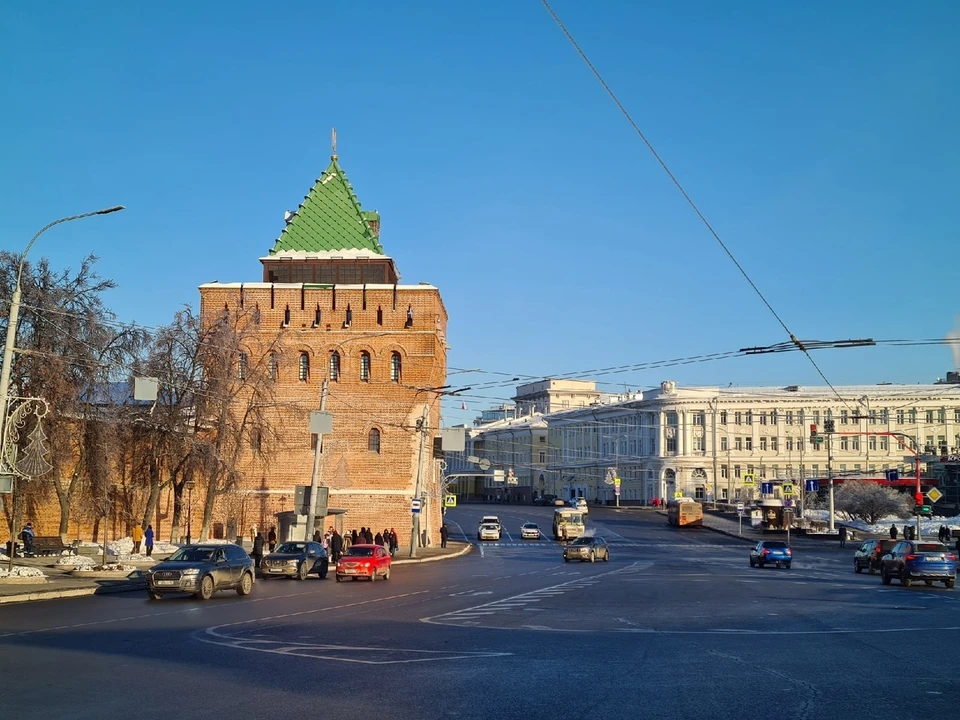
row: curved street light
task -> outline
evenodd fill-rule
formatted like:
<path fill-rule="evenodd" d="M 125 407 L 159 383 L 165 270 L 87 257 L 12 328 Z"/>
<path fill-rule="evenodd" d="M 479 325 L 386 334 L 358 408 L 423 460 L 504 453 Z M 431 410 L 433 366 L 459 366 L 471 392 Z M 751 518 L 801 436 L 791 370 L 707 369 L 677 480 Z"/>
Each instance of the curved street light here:
<path fill-rule="evenodd" d="M 45 232 L 55 226 L 66 222 L 125 210 L 124 206 L 116 206 L 108 208 L 61 218 L 54 221 L 41 228 L 31 239 L 22 253 L 18 266 L 16 284 L 11 301 L 3 357 L 2 371 L 0 369 L 0 458 L 4 457 L 7 429 L 7 421 L 8 397 L 13 354 L 15 347 L 22 293 L 21 280 L 26 257 L 36 240 Z M 15 547 L 16 521 L 15 517 L 11 529 L 11 550 Z M 11 552 L 11 563 L 15 552 Z M 10 469 L 0 468 L 5 471 Z"/>

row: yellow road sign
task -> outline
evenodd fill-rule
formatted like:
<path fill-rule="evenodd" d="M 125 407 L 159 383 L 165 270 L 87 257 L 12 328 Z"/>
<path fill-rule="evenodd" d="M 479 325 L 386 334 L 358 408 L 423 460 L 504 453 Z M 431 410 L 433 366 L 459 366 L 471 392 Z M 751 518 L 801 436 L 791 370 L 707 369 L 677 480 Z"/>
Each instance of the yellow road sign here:
<path fill-rule="evenodd" d="M 943 497 L 943 493 L 934 487 L 927 491 L 926 495 L 931 501 L 935 503 L 942 497 Z"/>
<path fill-rule="evenodd" d="M 457 506 L 457 496 L 453 494 L 447 494 L 445 497 L 445 507 L 451 508 Z"/>
<path fill-rule="evenodd" d="M 743 485 L 751 485 L 755 484 L 755 475 L 751 473 L 743 474 Z"/>
<path fill-rule="evenodd" d="M 675 491 L 674 494 L 674 498 L 677 499 L 684 497 L 683 492 L 681 491 Z"/>
<path fill-rule="evenodd" d="M 794 489 L 792 484 L 783 484 L 782 489 L 784 497 L 791 497 L 794 493 Z"/>
<path fill-rule="evenodd" d="M 615 476 L 614 481 L 614 487 L 619 488 L 621 485 L 621 478 Z"/>

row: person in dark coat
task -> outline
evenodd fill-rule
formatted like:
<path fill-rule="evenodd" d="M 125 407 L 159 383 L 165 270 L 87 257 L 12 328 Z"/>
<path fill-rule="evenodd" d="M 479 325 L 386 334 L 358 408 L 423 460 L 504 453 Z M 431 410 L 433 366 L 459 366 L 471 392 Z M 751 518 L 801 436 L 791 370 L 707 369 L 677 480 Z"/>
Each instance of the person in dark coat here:
<path fill-rule="evenodd" d="M 847 537 L 847 530 L 846 526 L 841 525 L 839 532 L 840 547 L 844 549 Z"/>
<path fill-rule="evenodd" d="M 267 543 L 269 552 L 273 552 L 276 546 L 277 542 L 277 535 L 276 531 L 275 526 L 271 526 L 267 538 Z"/>
<path fill-rule="evenodd" d="M 374 544 L 375 538 L 370 528 L 367 528 L 365 534 L 365 540 L 367 544 Z"/>
<path fill-rule="evenodd" d="M 343 551 L 343 538 L 335 529 L 330 537 L 329 546 L 330 559 L 333 563 L 337 563 Z"/>
<path fill-rule="evenodd" d="M 144 543 L 146 556 L 152 556 L 154 544 L 154 531 L 150 523 L 144 533 Z"/>
<path fill-rule="evenodd" d="M 354 529 L 353 529 L 350 534 L 351 534 L 351 544 L 357 544 L 359 540 L 358 530 Z"/>
<path fill-rule="evenodd" d="M 322 540 L 322 536 L 319 530 L 315 530 L 315 531 L 312 538 L 314 542 L 320 543 Z"/>
<path fill-rule="evenodd" d="M 441 548 L 446 548 L 447 546 L 448 533 L 448 529 L 445 523 L 440 527 Z"/>
<path fill-rule="evenodd" d="M 373 540 L 374 544 L 381 545 L 383 545 L 383 539 L 382 535 L 378 532 Z"/>
<path fill-rule="evenodd" d="M 250 555 L 253 559 L 255 568 L 260 568 L 264 552 L 264 539 L 261 532 L 258 531 L 253 543 L 253 547 Z"/>
<path fill-rule="evenodd" d="M 892 524 L 890 528 L 889 534 L 890 538 L 896 540 L 898 535 L 898 530 L 895 524 Z"/>
<path fill-rule="evenodd" d="M 399 539 L 395 529 L 391 528 L 390 534 L 389 550 L 392 556 L 396 553 L 399 547 Z"/>

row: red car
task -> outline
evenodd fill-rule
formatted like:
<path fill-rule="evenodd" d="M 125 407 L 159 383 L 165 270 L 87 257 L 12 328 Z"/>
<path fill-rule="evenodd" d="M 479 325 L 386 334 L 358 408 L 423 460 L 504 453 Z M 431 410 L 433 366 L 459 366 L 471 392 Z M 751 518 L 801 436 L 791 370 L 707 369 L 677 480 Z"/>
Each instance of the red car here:
<path fill-rule="evenodd" d="M 373 544 L 359 544 L 350 546 L 341 557 L 336 568 L 336 579 L 338 583 L 348 577 L 355 579 L 359 577 L 368 578 L 374 582 L 379 576 L 388 581 L 390 575 L 391 557 L 388 551 L 382 546 Z"/>

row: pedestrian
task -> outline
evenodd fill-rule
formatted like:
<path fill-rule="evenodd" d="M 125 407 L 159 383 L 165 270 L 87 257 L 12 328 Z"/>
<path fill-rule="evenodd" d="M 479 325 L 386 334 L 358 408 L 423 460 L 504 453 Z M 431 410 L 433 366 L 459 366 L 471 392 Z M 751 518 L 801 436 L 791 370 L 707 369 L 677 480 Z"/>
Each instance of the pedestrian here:
<path fill-rule="evenodd" d="M 365 534 L 365 540 L 367 544 L 373 544 L 375 541 L 374 533 L 373 535 L 371 528 L 367 527 Z"/>
<path fill-rule="evenodd" d="M 441 548 L 446 548 L 447 546 L 448 533 L 448 529 L 445 523 L 441 525 L 440 532 L 441 544 Z"/>
<path fill-rule="evenodd" d="M 343 538 L 334 528 L 330 541 L 330 557 L 333 563 L 337 563 L 340 558 L 343 548 Z"/>
<path fill-rule="evenodd" d="M 143 537 L 143 528 L 138 524 L 133 527 L 131 535 L 133 542 L 133 547 L 132 554 L 140 554 Z"/>
<path fill-rule="evenodd" d="M 312 538 L 314 542 L 318 542 L 317 543 L 321 542 L 322 538 L 319 530 L 315 530 L 315 531 Z"/>
<path fill-rule="evenodd" d="M 841 525 L 839 532 L 840 547 L 844 549 L 847 537 L 847 529 L 845 525 Z"/>
<path fill-rule="evenodd" d="M 275 526 L 271 526 L 267 538 L 267 545 L 269 552 L 273 552 L 276 546 L 277 542 L 277 535 L 276 531 Z"/>
<path fill-rule="evenodd" d="M 34 551 L 34 541 L 35 533 L 30 522 L 27 522 L 21 532 L 21 538 L 24 548 L 24 556 L 33 555 Z"/>
<path fill-rule="evenodd" d="M 357 529 L 353 529 L 350 534 L 351 540 L 351 545 L 356 544 L 358 544 L 359 539 L 359 535 Z"/>
<path fill-rule="evenodd" d="M 259 530 L 257 523 L 253 523 L 250 528 L 250 535 L 251 541 L 255 538 Z"/>
<path fill-rule="evenodd" d="M 391 528 L 390 533 L 390 544 L 389 548 L 391 556 L 395 554 L 399 547 L 399 539 L 395 529 Z"/>
<path fill-rule="evenodd" d="M 149 558 L 152 554 L 154 545 L 154 532 L 152 525 L 148 524 L 148 526 L 144 533 L 145 553 Z"/>
<path fill-rule="evenodd" d="M 896 540 L 898 535 L 898 530 L 895 524 L 891 524 L 889 535 L 891 539 Z"/>
<path fill-rule="evenodd" d="M 250 555 L 253 559 L 255 568 L 260 569 L 263 557 L 264 543 L 264 539 L 261 532 L 258 531 L 253 541 L 253 547 Z"/>
<path fill-rule="evenodd" d="M 386 528 L 382 532 L 383 542 L 383 546 L 385 549 L 389 549 L 390 543 L 390 530 Z"/>
<path fill-rule="evenodd" d="M 379 545 L 383 546 L 383 538 L 380 532 L 378 532 L 375 537 L 373 543 Z"/>

